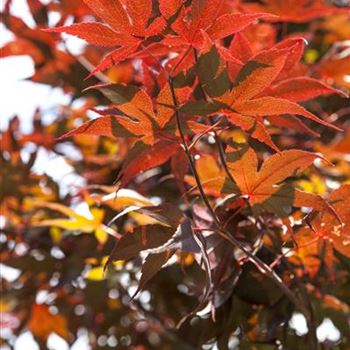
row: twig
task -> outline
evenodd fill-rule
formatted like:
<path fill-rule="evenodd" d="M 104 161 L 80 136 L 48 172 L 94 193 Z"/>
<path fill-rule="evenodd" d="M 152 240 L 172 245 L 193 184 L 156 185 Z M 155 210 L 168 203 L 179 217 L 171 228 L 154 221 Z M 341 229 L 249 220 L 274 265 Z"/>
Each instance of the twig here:
<path fill-rule="evenodd" d="M 231 180 L 234 185 L 235 181 L 230 171 L 227 164 L 226 159 L 224 148 L 221 140 L 215 129 L 213 131 L 216 146 L 217 146 L 219 157 L 221 164 L 230 180 Z M 204 99 L 208 102 L 208 99 L 200 80 L 199 81 L 199 87 Z M 197 52 L 194 48 L 193 50 L 194 52 L 195 62 L 198 63 L 198 56 Z M 211 119 L 210 121 L 209 119 L 209 123 L 213 126 L 214 124 Z"/>
<path fill-rule="evenodd" d="M 317 329 L 315 317 L 314 309 L 306 289 L 304 285 L 300 280 L 298 276 L 293 275 L 295 283 L 300 292 L 301 296 L 301 302 L 307 312 L 303 314 L 305 316 L 309 331 L 308 336 L 310 347 L 310 349 L 319 350 L 320 348 L 319 343 L 317 337 Z M 264 228 L 272 240 L 274 246 L 277 250 L 278 248 L 275 242 L 276 236 L 274 232 L 268 227 L 264 224 Z M 285 256 L 286 255 L 282 254 L 279 260 L 284 264 L 291 270 L 292 270 L 291 264 Z"/>

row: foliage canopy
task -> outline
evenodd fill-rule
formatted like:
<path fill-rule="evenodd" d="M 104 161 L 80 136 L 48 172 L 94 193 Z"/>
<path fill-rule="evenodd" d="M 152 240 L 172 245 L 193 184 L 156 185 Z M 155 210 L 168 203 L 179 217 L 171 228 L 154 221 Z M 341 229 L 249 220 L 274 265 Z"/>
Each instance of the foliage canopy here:
<path fill-rule="evenodd" d="M 3 22 L 14 38 L 2 47 L 1 58 L 25 54 L 33 59 L 35 70 L 31 82 L 62 88 L 71 102 L 56 108 L 51 123 L 45 122 L 46 111 L 38 109 L 33 118 L 32 131 L 24 134 L 19 117 L 14 116 L 1 134 L 1 207 L 1 263 L 19 271 L 14 281 L 3 279 L 1 302 L 1 325 L 6 330 L 0 339 L 4 349 L 11 348 L 19 335 L 29 329 L 42 350 L 46 349 L 48 337 L 54 332 L 72 345 L 85 331 L 92 349 L 247 349 L 255 350 L 290 349 L 350 349 L 350 113 L 348 96 L 350 65 L 350 9 L 346 1 L 298 0 L 239 1 L 235 0 L 73 0 L 48 1 L 26 0 L 33 20 L 31 27 L 11 12 L 11 0 L 6 0 L 2 14 Z M 68 186 L 35 169 L 43 151 L 64 160 L 82 186 Z M 318 339 L 316 330 L 327 318 L 339 331 L 338 339 Z M 87 42 L 78 55 L 70 51 L 70 35 Z M 302 334 L 291 320 L 301 312 L 309 329 Z"/>

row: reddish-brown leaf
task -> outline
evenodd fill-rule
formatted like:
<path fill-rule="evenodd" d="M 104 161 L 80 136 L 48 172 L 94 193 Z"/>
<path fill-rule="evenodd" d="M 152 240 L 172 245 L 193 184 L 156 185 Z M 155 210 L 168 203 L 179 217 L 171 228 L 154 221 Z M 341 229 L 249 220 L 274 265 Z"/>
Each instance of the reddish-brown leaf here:
<path fill-rule="evenodd" d="M 152 0 L 128 0 L 126 4 L 126 10 L 130 18 L 132 24 L 133 30 L 132 28 L 132 33 L 136 35 L 144 35 L 144 32 L 147 25 L 148 20 L 151 15 L 152 11 Z"/>
<path fill-rule="evenodd" d="M 320 17 L 340 13 L 349 13 L 347 8 L 340 8 L 326 4 L 327 2 L 323 0 L 288 0 L 283 1 L 279 0 L 264 0 L 261 4 L 255 2 L 244 4 L 243 6 L 246 10 L 254 12 L 267 12 L 279 16 L 277 19 L 271 18 L 271 21 L 291 22 L 300 23 L 308 21 Z"/>
<path fill-rule="evenodd" d="M 130 32 L 131 28 L 130 29 L 130 24 L 128 16 L 122 4 L 119 0 L 112 0 L 114 1 L 106 0 L 83 0 L 95 13 L 98 16 L 105 22 L 113 28 L 116 32 Z"/>
<path fill-rule="evenodd" d="M 135 42 L 130 46 L 122 47 L 121 47 L 117 49 L 106 55 L 103 59 L 87 77 L 86 79 L 90 78 L 98 72 L 109 68 L 123 61 L 128 58 L 131 54 L 135 52 L 139 45 L 139 41 Z"/>
<path fill-rule="evenodd" d="M 252 137 L 264 143 L 279 153 L 279 149 L 272 140 L 270 135 L 262 119 L 263 118 L 257 118 L 246 116 L 241 115 L 236 113 L 229 113 L 226 118 L 233 124 L 239 126 L 243 130 L 251 133 L 251 137 Z"/>
<path fill-rule="evenodd" d="M 169 250 L 169 251 L 162 252 L 157 254 L 149 254 L 142 265 L 141 276 L 137 290 L 134 293 L 132 297 L 133 298 L 137 295 L 139 291 L 143 289 L 148 282 L 153 278 L 162 267 L 172 256 L 174 252 L 174 251 Z"/>
<path fill-rule="evenodd" d="M 167 19 L 171 17 L 177 13 L 182 6 L 183 4 L 184 3 L 180 0 L 159 0 L 159 7 L 161 12 L 163 16 Z"/>
<path fill-rule="evenodd" d="M 122 237 L 116 244 L 112 252 L 106 265 L 110 262 L 117 260 L 129 260 L 135 257 L 142 251 L 159 247 L 166 243 L 171 238 L 174 233 L 174 229 L 170 227 L 166 227 L 162 225 L 149 225 L 139 227 L 132 233 L 128 233 L 122 236 Z"/>
<path fill-rule="evenodd" d="M 116 137 L 130 137 L 143 136 L 147 131 L 143 126 L 138 123 L 133 122 L 129 120 L 122 119 L 122 117 L 110 116 L 105 116 L 84 123 L 84 124 L 77 128 L 61 136 L 59 139 L 64 139 L 73 136 L 82 134 L 89 135 L 101 136 Z"/>
<path fill-rule="evenodd" d="M 333 206 L 340 218 L 342 223 L 333 215 L 326 210 L 323 211 L 322 215 L 317 216 L 311 223 L 312 228 L 306 227 L 298 231 L 297 237 L 297 241 L 304 244 L 306 247 L 300 247 L 297 252 L 301 257 L 306 258 L 311 254 L 321 254 L 322 249 L 322 242 L 327 242 L 331 245 L 338 251 L 350 258 L 350 185 L 344 185 L 332 192 L 328 199 L 329 203 Z"/>
<path fill-rule="evenodd" d="M 140 153 L 135 157 L 122 169 L 122 173 L 120 182 L 120 186 L 123 187 L 129 183 L 135 176 L 143 172 L 163 164 L 167 161 L 179 150 L 180 146 L 178 143 L 169 141 L 162 141 L 155 143 L 152 147 L 147 147 L 144 151 Z"/>
<path fill-rule="evenodd" d="M 259 116 L 269 116 L 283 114 L 288 114 L 299 115 L 334 129 L 339 131 L 339 128 L 319 118 L 301 106 L 295 103 L 285 99 L 270 97 L 263 97 L 252 100 L 246 101 L 240 103 L 234 104 L 232 107 L 234 110 L 244 115 Z"/>
<path fill-rule="evenodd" d="M 260 18 L 266 17 L 266 14 L 258 13 L 254 14 L 225 14 L 217 18 L 210 26 L 206 31 L 212 40 L 215 40 L 223 38 L 243 30 L 245 28 L 255 22 Z"/>
<path fill-rule="evenodd" d="M 297 102 L 306 101 L 316 97 L 328 95 L 333 94 L 338 94 L 342 96 L 347 97 L 345 93 L 330 86 L 318 80 L 308 77 L 297 77 L 284 80 L 273 86 L 267 93 L 270 96 L 286 99 L 293 102 Z"/>
<path fill-rule="evenodd" d="M 131 85 L 115 84 L 101 84 L 88 88 L 91 89 L 96 89 L 102 92 L 107 98 L 113 102 L 114 106 L 121 112 L 120 114 L 126 116 L 126 118 L 120 118 L 119 122 L 135 135 L 147 135 L 150 143 L 153 143 L 153 124 L 155 124 L 155 115 L 153 109 L 153 104 L 149 95 L 143 90 Z M 140 129 L 143 132 L 140 134 Z"/>
<path fill-rule="evenodd" d="M 238 74 L 237 81 L 237 86 L 235 87 L 227 98 L 227 100 L 231 100 L 230 103 L 234 103 L 234 101 L 242 101 L 251 99 L 269 87 L 279 74 L 284 66 L 286 60 L 287 52 L 284 50 L 270 50 L 259 54 L 251 59 L 241 70 Z"/>
<path fill-rule="evenodd" d="M 240 190 L 242 195 L 247 197 L 252 205 L 262 203 L 277 192 L 281 188 L 277 185 L 290 176 L 299 173 L 312 164 L 314 160 L 321 157 L 314 153 L 297 150 L 290 150 L 281 152 L 273 155 L 266 159 L 258 171 L 258 159 L 256 153 L 252 148 L 248 148 L 241 156 L 238 160 L 228 163 L 231 172 Z"/>
<path fill-rule="evenodd" d="M 275 126 L 282 128 L 290 129 L 303 133 L 311 135 L 315 137 L 319 137 L 321 135 L 318 133 L 310 128 L 299 119 L 297 117 L 289 115 L 279 115 L 277 116 L 268 116 L 267 118 L 269 122 Z"/>
<path fill-rule="evenodd" d="M 132 36 L 119 33 L 114 31 L 107 26 L 101 23 L 95 22 L 89 23 L 81 23 L 73 24 L 69 26 L 61 27 L 57 27 L 45 30 L 51 32 L 64 33 L 72 35 L 84 40 L 91 44 L 98 46 L 109 46 L 126 45 L 124 44 L 130 45 L 130 41 L 134 41 Z"/>

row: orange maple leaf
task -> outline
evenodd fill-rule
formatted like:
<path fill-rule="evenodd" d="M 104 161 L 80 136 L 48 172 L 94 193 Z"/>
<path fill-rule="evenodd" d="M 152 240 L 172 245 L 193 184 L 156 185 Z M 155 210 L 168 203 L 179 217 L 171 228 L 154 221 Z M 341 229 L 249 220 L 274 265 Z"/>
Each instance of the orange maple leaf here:
<path fill-rule="evenodd" d="M 51 333 L 55 333 L 65 339 L 69 337 L 68 323 L 65 317 L 59 314 L 55 315 L 50 312 L 48 306 L 43 304 L 34 304 L 31 312 L 31 316 L 28 322 L 27 327 L 30 329 L 34 336 L 38 337 L 46 341 Z"/>

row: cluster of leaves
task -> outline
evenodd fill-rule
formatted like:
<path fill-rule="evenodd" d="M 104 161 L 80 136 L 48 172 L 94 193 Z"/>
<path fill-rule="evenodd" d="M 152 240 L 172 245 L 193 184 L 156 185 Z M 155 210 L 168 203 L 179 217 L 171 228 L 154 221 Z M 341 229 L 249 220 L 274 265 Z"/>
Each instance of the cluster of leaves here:
<path fill-rule="evenodd" d="M 4 45 L 0 56 L 29 55 L 36 69 L 31 81 L 62 88 L 70 98 L 70 103 L 57 109 L 55 119 L 49 124 L 43 123 L 45 112 L 38 110 L 33 118 L 32 132 L 22 133 L 20 118 L 14 117 L 1 135 L 2 154 L 1 213 L 1 263 L 16 270 L 15 279 L 3 278 L 1 303 L 1 325 L 5 330 L 0 343 L 6 348 L 12 348 L 18 336 L 29 329 L 43 350 L 51 333 L 56 333 L 71 345 L 85 332 L 93 349 L 347 349 L 350 345 L 350 148 L 349 71 L 350 8 L 340 2 L 316 0 L 260 1 L 204 0 L 70 0 L 52 1 L 26 0 L 35 24 L 31 27 L 11 13 L 11 0 L 6 0 L 2 15 L 6 28 L 13 33 L 13 40 Z M 82 185 L 68 186 L 38 170 L 44 154 L 63 161 Z M 339 331 L 338 339 L 318 340 L 316 329 L 327 318 Z M 87 41 L 80 55 L 73 55 L 61 32 Z M 304 314 L 309 330 L 301 335 L 291 320 L 296 313 Z"/>

